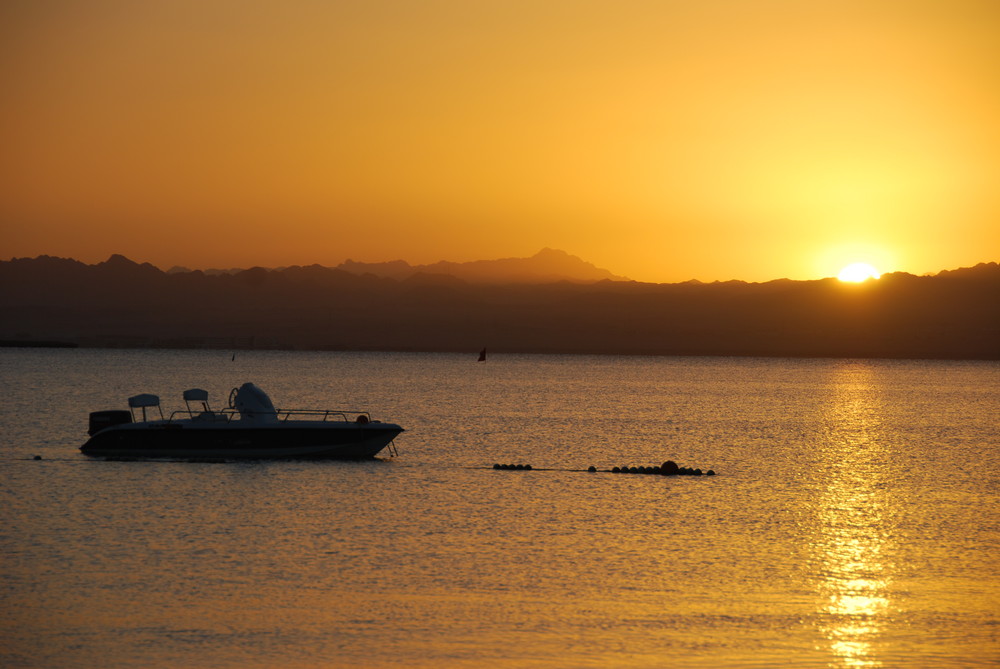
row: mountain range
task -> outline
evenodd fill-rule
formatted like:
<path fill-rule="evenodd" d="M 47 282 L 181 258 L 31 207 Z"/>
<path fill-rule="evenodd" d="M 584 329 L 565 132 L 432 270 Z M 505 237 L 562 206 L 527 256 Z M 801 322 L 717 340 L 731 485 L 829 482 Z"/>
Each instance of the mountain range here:
<path fill-rule="evenodd" d="M 1000 266 L 994 261 L 925 277 L 897 272 L 857 285 L 835 280 L 653 284 L 604 278 L 588 282 L 578 273 L 545 273 L 546 281 L 497 272 L 499 267 L 533 266 L 516 260 L 458 264 L 465 275 L 427 272 L 427 267 L 452 268 L 448 263 L 414 268 L 404 263 L 378 264 L 344 263 L 357 271 L 315 266 L 277 269 L 252 268 L 233 273 L 169 272 L 116 255 L 95 265 L 45 256 L 0 261 L 0 340 L 12 346 L 42 341 L 91 346 L 319 349 L 328 350 L 476 351 L 486 345 L 493 353 L 512 352 L 1000 359 Z M 592 278 L 603 271 L 560 252 L 544 251 L 538 255 L 561 259 L 576 270 L 585 265 Z M 483 277 L 500 275 L 503 283 L 489 282 Z"/>
<path fill-rule="evenodd" d="M 566 281 L 577 283 L 591 283 L 603 280 L 628 281 L 627 277 L 617 276 L 608 271 L 595 266 L 563 251 L 545 248 L 532 257 L 474 261 L 461 263 L 446 261 L 414 266 L 402 260 L 377 263 L 367 263 L 348 260 L 333 268 L 359 275 L 369 274 L 379 277 L 397 279 L 407 279 L 419 274 L 439 274 L 452 276 L 472 284 L 543 283 Z M 235 274 L 245 270 L 240 268 L 203 270 L 207 274 Z M 187 273 L 193 270 L 175 266 L 167 273 Z"/>

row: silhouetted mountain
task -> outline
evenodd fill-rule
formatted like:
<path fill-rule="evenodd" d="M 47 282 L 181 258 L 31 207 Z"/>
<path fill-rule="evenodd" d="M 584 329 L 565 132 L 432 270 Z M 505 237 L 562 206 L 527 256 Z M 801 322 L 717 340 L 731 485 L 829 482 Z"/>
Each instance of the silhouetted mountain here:
<path fill-rule="evenodd" d="M 369 263 L 347 260 L 335 268 L 357 275 L 369 274 L 383 278 L 406 279 L 419 274 L 450 275 L 471 283 L 491 283 L 500 284 L 523 283 L 548 283 L 562 281 L 578 283 L 592 283 L 603 280 L 629 281 L 627 277 L 616 276 L 610 272 L 562 251 L 545 248 L 531 258 L 512 258 L 475 261 L 462 263 L 443 261 L 431 264 L 414 266 L 402 260 L 377 263 Z M 238 274 L 242 269 L 205 269 L 204 274 Z M 174 266 L 166 272 L 171 274 L 191 272 L 187 267 Z"/>
<path fill-rule="evenodd" d="M 418 267 L 422 272 L 453 275 L 471 283 L 548 283 L 560 281 L 567 281 L 577 283 L 590 283 L 605 280 L 627 281 L 627 278 L 614 275 L 610 272 L 562 251 L 546 248 L 530 258 L 510 258 L 494 260 L 485 260 L 462 263 L 444 261 Z"/>
<path fill-rule="evenodd" d="M 242 268 L 227 268 L 229 269 L 212 268 L 201 270 L 193 270 L 189 268 L 181 266 L 174 266 L 167 270 L 168 274 L 188 273 L 194 271 L 198 271 L 208 275 L 235 274 L 245 270 Z"/>
<path fill-rule="evenodd" d="M 628 281 L 627 277 L 621 277 L 562 251 L 546 248 L 529 258 L 512 258 L 474 261 L 462 263 L 443 261 L 431 264 L 412 266 L 401 260 L 382 263 L 360 263 L 349 260 L 337 267 L 356 274 L 371 274 L 387 278 L 404 279 L 420 274 L 450 275 L 472 284 L 552 283 L 562 281 L 577 283 L 592 283 L 604 280 Z"/>
<path fill-rule="evenodd" d="M 370 274 L 381 277 L 399 279 L 404 279 L 416 274 L 419 270 L 406 262 L 401 260 L 379 263 L 368 263 L 356 262 L 352 260 L 348 260 L 337 266 L 337 268 L 354 274 Z"/>
<path fill-rule="evenodd" d="M 485 342 L 493 353 L 514 352 L 954 358 L 1000 359 L 1000 267 L 994 262 L 928 276 L 893 273 L 862 284 L 845 284 L 835 280 L 656 284 L 603 280 L 588 284 L 565 281 L 533 283 L 474 283 L 447 273 L 419 271 L 395 279 L 315 265 L 271 270 L 258 267 L 216 276 L 201 271 L 169 273 L 116 256 L 96 265 L 45 256 L 0 262 L 0 340 L 62 341 L 87 346 L 241 347 L 377 350 L 477 351 Z M 488 276 L 498 265 L 481 274 L 477 262 L 469 276 Z"/>

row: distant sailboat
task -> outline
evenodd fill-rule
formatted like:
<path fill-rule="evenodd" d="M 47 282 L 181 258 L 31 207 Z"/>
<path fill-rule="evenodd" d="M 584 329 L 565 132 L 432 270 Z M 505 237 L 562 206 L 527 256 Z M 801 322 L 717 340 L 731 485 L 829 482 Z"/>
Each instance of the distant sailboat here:
<path fill-rule="evenodd" d="M 486 361 L 486 348 L 484 348 L 480 351 L 478 361 L 481 362 Z"/>

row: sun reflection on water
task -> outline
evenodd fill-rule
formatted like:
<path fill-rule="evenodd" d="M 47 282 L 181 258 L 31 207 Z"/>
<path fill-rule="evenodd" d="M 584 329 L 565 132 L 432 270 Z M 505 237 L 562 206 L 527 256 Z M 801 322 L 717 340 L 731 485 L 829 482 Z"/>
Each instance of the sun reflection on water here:
<path fill-rule="evenodd" d="M 890 610 L 889 585 L 893 569 L 886 556 L 890 534 L 889 498 L 884 486 L 887 446 L 881 436 L 879 387 L 874 369 L 865 363 L 846 363 L 837 373 L 835 392 L 826 417 L 827 433 L 823 449 L 823 460 L 826 476 L 815 510 L 817 531 L 812 550 L 817 570 L 818 609 L 821 631 L 829 646 L 831 667 L 883 667 L 874 646 L 883 632 Z"/>

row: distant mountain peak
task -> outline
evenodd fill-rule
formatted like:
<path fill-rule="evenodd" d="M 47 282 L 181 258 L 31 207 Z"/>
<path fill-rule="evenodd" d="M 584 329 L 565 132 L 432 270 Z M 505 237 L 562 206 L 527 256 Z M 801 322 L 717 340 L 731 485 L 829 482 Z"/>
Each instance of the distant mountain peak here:
<path fill-rule="evenodd" d="M 101 268 L 106 271 L 119 272 L 133 272 L 140 271 L 146 273 L 160 273 L 159 269 L 149 263 L 137 263 L 121 254 L 113 254 L 105 261 L 95 266 Z"/>
<path fill-rule="evenodd" d="M 564 251 L 548 247 L 544 247 L 533 256 L 533 258 L 556 257 L 574 257 Z"/>
<path fill-rule="evenodd" d="M 412 266 L 401 260 L 382 263 L 365 263 L 347 260 L 337 268 L 356 274 L 368 273 L 387 278 L 406 279 L 418 274 L 445 274 L 473 284 L 552 283 L 565 281 L 575 283 L 595 283 L 601 281 L 628 281 L 628 278 L 615 275 L 564 251 L 545 247 L 529 258 L 505 258 L 464 262 L 442 261 L 430 264 Z"/>

